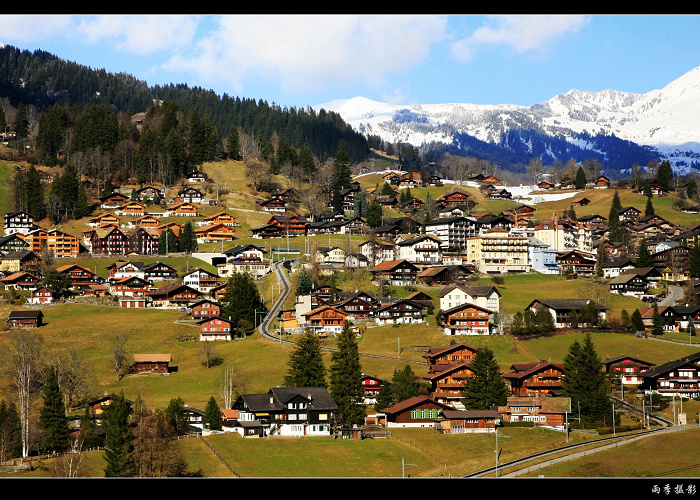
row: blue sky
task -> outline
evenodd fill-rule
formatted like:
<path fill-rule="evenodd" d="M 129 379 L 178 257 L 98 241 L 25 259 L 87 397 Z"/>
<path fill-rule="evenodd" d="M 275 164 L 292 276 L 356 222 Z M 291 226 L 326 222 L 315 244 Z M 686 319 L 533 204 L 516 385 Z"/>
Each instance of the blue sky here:
<path fill-rule="evenodd" d="M 524 15 L 502 16 L 470 15 L 277 15 L 172 15 L 99 16 L 79 15 L 0 15 L 0 43 L 32 51 L 39 49 L 93 68 L 130 74 L 150 84 L 184 83 L 239 97 L 259 99 L 291 107 L 304 107 L 357 96 L 399 104 L 457 103 L 534 105 L 573 88 L 593 92 L 609 89 L 638 93 L 659 89 L 700 64 L 700 15 Z"/>

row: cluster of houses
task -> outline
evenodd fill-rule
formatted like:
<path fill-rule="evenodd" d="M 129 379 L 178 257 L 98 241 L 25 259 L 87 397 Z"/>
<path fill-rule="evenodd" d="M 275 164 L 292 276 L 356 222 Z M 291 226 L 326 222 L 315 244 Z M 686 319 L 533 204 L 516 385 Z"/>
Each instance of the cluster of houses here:
<path fill-rule="evenodd" d="M 452 341 L 448 346 L 428 349 L 425 354 L 427 373 L 421 377 L 426 383 L 421 395 L 400 402 L 367 417 L 367 423 L 395 427 L 418 427 L 431 428 L 442 434 L 454 434 L 492 432 L 504 422 L 531 422 L 535 426 L 564 431 L 573 407 L 570 398 L 563 396 L 562 378 L 564 373 L 564 365 L 543 360 L 511 365 L 503 375 L 509 395 L 505 405 L 483 410 L 467 410 L 462 403 L 466 381 L 476 376 L 471 367 L 478 348 Z M 362 430 L 337 427 L 336 420 L 338 407 L 325 387 L 276 387 L 266 393 L 240 394 L 230 408 L 221 408 L 223 432 L 235 432 L 245 437 L 292 436 L 331 436 L 355 439 L 362 438 Z M 603 360 L 600 367 L 613 382 L 631 390 L 671 397 L 693 398 L 700 395 L 700 352 L 659 365 L 630 356 L 620 356 Z M 178 369 L 171 365 L 171 354 L 140 354 L 134 356 L 131 373 L 169 374 Z M 373 405 L 385 381 L 363 374 L 362 383 L 365 404 Z M 204 411 L 186 406 L 185 410 L 191 432 L 202 432 Z M 110 400 L 109 394 L 89 404 L 94 418 L 98 418 Z"/>

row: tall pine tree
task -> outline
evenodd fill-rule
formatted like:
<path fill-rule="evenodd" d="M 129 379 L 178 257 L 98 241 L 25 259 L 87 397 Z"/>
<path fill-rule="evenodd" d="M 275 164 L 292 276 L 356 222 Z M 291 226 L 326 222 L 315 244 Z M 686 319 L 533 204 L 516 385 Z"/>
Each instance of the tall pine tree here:
<path fill-rule="evenodd" d="M 470 369 L 474 372 L 474 377 L 467 378 L 465 382 L 465 388 L 463 392 L 463 402 L 466 408 L 472 410 L 487 410 L 494 406 L 501 406 L 506 404 L 508 394 L 504 379 L 499 366 L 492 351 L 488 348 L 479 348 L 476 353 Z"/>
<path fill-rule="evenodd" d="M 66 418 L 66 411 L 62 393 L 59 386 L 58 373 L 56 367 L 51 367 L 48 371 L 43 386 L 42 394 L 44 402 L 40 414 L 40 425 L 43 431 L 42 436 L 42 446 L 44 450 L 51 452 L 64 450 L 69 445 L 69 440 L 68 436 L 69 432 L 68 422 Z"/>
<path fill-rule="evenodd" d="M 330 393 L 339 408 L 339 420 L 347 425 L 360 425 L 364 423 L 365 411 L 361 382 L 362 372 L 358 347 L 350 323 L 346 321 L 337 341 L 337 351 L 332 352 L 330 372 Z"/>
<path fill-rule="evenodd" d="M 562 382 L 564 395 L 571 398 L 572 412 L 580 413 L 582 421 L 597 422 L 603 422 L 611 407 L 605 384 L 605 377 L 601 368 L 601 361 L 595 350 L 590 333 L 586 333 L 583 342 L 574 341 L 571 345 L 567 354 L 564 359 L 564 371 Z"/>
<path fill-rule="evenodd" d="M 205 413 L 202 420 L 203 424 L 211 430 L 222 430 L 223 424 L 221 413 L 221 410 L 214 396 L 211 396 L 207 404 L 205 409 Z"/>
<path fill-rule="evenodd" d="M 256 312 L 261 312 L 265 310 L 264 303 L 259 292 L 254 278 L 248 272 L 236 272 L 231 275 L 228 282 L 225 295 L 223 299 L 224 304 L 221 313 L 223 317 L 231 320 L 233 326 L 238 329 L 241 335 L 247 335 L 253 332 L 256 326 Z"/>
<path fill-rule="evenodd" d="M 107 463 L 105 470 L 105 477 L 133 477 L 136 471 L 132 453 L 134 448 L 132 430 L 130 426 L 130 409 L 123 394 L 113 395 L 110 403 L 104 413 L 105 441 L 105 453 L 104 457 Z"/>
<path fill-rule="evenodd" d="M 287 375 L 285 377 L 285 386 L 290 387 L 326 387 L 326 371 L 323 360 L 319 338 L 312 332 L 308 328 L 300 336 L 289 358 Z"/>

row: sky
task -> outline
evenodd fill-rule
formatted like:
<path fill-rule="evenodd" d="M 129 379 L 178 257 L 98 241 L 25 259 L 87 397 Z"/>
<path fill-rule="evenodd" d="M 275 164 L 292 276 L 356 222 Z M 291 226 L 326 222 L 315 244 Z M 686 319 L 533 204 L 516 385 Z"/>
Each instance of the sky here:
<path fill-rule="evenodd" d="M 610 89 L 641 94 L 661 88 L 700 64 L 700 16 L 692 15 L 228 15 L 5 15 L 0 15 L 0 43 L 24 50 L 43 50 L 66 60 L 113 73 L 127 73 L 150 85 L 185 84 L 236 97 L 259 99 L 285 107 L 303 108 L 358 96 L 394 104 L 426 104 L 449 103 L 534 105 L 573 89 L 594 92 Z"/>

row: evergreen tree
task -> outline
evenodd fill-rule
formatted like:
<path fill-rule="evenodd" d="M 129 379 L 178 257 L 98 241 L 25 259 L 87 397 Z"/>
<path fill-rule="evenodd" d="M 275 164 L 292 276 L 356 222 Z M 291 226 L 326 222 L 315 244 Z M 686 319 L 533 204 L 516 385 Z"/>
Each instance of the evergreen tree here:
<path fill-rule="evenodd" d="M 365 408 L 363 399 L 361 379 L 362 375 L 358 347 L 350 323 L 346 321 L 337 341 L 337 351 L 332 352 L 330 372 L 330 395 L 339 407 L 339 420 L 348 425 L 360 425 L 364 422 Z"/>
<path fill-rule="evenodd" d="M 492 351 L 488 348 L 480 348 L 477 351 L 470 369 L 474 372 L 474 377 L 467 378 L 465 382 L 465 388 L 462 394 L 465 407 L 471 410 L 487 410 L 494 406 L 501 406 L 506 404 L 508 393 L 502 373 Z"/>
<path fill-rule="evenodd" d="M 385 381 L 382 385 L 375 399 L 374 409 L 381 412 L 381 411 L 394 405 L 395 404 L 394 400 L 393 389 L 389 381 Z"/>
<path fill-rule="evenodd" d="M 343 211 L 343 202 L 341 192 L 344 189 L 349 188 L 352 182 L 352 176 L 349 164 L 349 159 L 345 150 L 344 146 L 340 145 L 335 156 L 333 169 L 332 192 L 332 206 L 335 211 Z"/>
<path fill-rule="evenodd" d="M 688 274 L 691 279 L 696 279 L 700 278 L 700 245 L 696 244 L 690 249 L 688 257 Z"/>
<path fill-rule="evenodd" d="M 135 473 L 135 465 L 133 461 L 133 436 L 130 424 L 130 410 L 123 393 L 114 396 L 104 412 L 105 442 L 105 458 L 107 465 L 105 469 L 105 477 L 132 477 Z"/>
<path fill-rule="evenodd" d="M 163 416 L 172 429 L 175 434 L 182 435 L 186 432 L 188 426 L 187 417 L 185 413 L 185 404 L 181 397 L 171 399 L 169 405 L 163 412 Z"/>
<path fill-rule="evenodd" d="M 369 227 L 374 228 L 381 226 L 382 222 L 383 209 L 380 203 L 375 199 L 369 203 L 366 218 L 366 222 Z"/>
<path fill-rule="evenodd" d="M 651 333 L 656 336 L 663 335 L 664 331 L 663 326 L 663 319 L 659 312 L 657 303 L 653 303 L 653 308 Z"/>
<path fill-rule="evenodd" d="M 178 242 L 172 229 L 169 228 L 160 234 L 158 242 L 158 255 L 167 255 L 172 252 L 176 252 L 178 249 Z"/>
<path fill-rule="evenodd" d="M 574 184 L 575 184 L 575 188 L 579 190 L 585 188 L 586 184 L 586 177 L 584 169 L 580 166 L 579 167 L 577 171 Z"/>
<path fill-rule="evenodd" d="M 0 404 L 0 461 L 4 461 L 11 457 L 17 457 L 21 456 L 22 445 L 21 444 L 21 427 L 20 418 L 15 404 L 12 400 L 8 405 L 4 399 Z"/>
<path fill-rule="evenodd" d="M 645 217 L 647 217 L 655 215 L 655 211 L 653 206 L 652 199 L 653 198 L 649 197 L 647 199 L 645 210 Z"/>
<path fill-rule="evenodd" d="M 632 330 L 632 322 L 629 314 L 627 310 L 623 309 L 621 312 L 621 324 L 622 328 L 628 331 Z"/>
<path fill-rule="evenodd" d="M 306 271 L 303 266 L 300 273 L 296 290 L 296 296 L 301 296 L 310 294 L 311 290 L 313 289 L 313 285 L 311 279 Z"/>
<path fill-rule="evenodd" d="M 46 217 L 47 213 L 44 197 L 44 190 L 38 173 L 34 166 L 30 165 L 24 177 L 22 195 L 27 212 L 31 214 L 37 221 Z"/>
<path fill-rule="evenodd" d="M 214 396 L 209 399 L 205 409 L 205 413 L 202 419 L 203 424 L 211 430 L 222 430 L 223 426 L 221 411 L 218 405 Z"/>
<path fill-rule="evenodd" d="M 240 141 L 238 128 L 236 126 L 232 126 L 229 130 L 227 137 L 227 152 L 230 159 L 237 160 L 241 159 L 240 148 Z"/>
<path fill-rule="evenodd" d="M 311 147 L 307 144 L 303 144 L 300 149 L 297 161 L 307 175 L 310 176 L 316 171 L 316 165 Z"/>
<path fill-rule="evenodd" d="M 657 172 L 656 182 L 657 186 L 667 192 L 670 192 L 674 190 L 674 175 L 672 167 L 668 160 L 663 160 L 659 166 Z"/>
<path fill-rule="evenodd" d="M 419 395 L 419 385 L 418 378 L 409 365 L 406 365 L 404 369 L 396 371 L 394 373 L 390 384 L 393 397 L 393 405 Z"/>
<path fill-rule="evenodd" d="M 68 446 L 69 442 L 68 436 L 69 432 L 68 422 L 66 418 L 66 411 L 62 394 L 59 385 L 57 368 L 52 367 L 48 372 L 43 385 L 42 393 L 44 402 L 40 414 L 40 425 L 43 431 L 42 438 L 43 448 L 48 451 L 62 451 Z"/>
<path fill-rule="evenodd" d="M 222 308 L 222 317 L 230 319 L 234 327 L 238 329 L 241 335 L 247 335 L 253 332 L 256 326 L 256 311 L 260 312 L 265 310 L 264 302 L 261 297 L 254 278 L 248 272 L 237 272 L 232 274 L 228 281 L 225 295 L 223 300 L 224 304 Z"/>
<path fill-rule="evenodd" d="M 641 316 L 639 309 L 635 309 L 630 318 L 633 331 L 644 332 L 645 330 L 645 325 Z"/>
<path fill-rule="evenodd" d="M 698 186 L 697 182 L 695 178 L 691 178 L 688 182 L 686 188 L 686 194 L 687 198 L 693 201 L 697 201 L 698 193 Z"/>
<path fill-rule="evenodd" d="M 187 221 L 184 226 L 183 231 L 178 240 L 178 250 L 190 254 L 197 250 L 197 243 L 196 236 L 193 224 L 191 221 Z"/>
<path fill-rule="evenodd" d="M 317 336 L 307 328 L 300 336 L 289 358 L 287 375 L 285 377 L 285 386 L 290 387 L 326 387 L 326 370 L 323 361 L 320 342 Z"/>
<path fill-rule="evenodd" d="M 17 139 L 24 139 L 28 136 L 29 128 L 29 124 L 28 120 L 27 111 L 24 103 L 20 102 L 17 107 L 15 118 L 15 131 Z"/>
<path fill-rule="evenodd" d="M 606 391 L 605 376 L 601 368 L 601 361 L 595 350 L 590 333 L 586 333 L 582 343 L 575 341 L 571 345 L 567 354 L 564 359 L 564 372 L 562 380 L 562 384 L 564 395 L 571 398 L 572 411 L 576 412 L 580 411 L 582 421 L 602 421 L 604 417 L 610 410 L 609 398 Z"/>
<path fill-rule="evenodd" d="M 639 245 L 639 247 L 635 261 L 635 268 L 647 268 L 653 266 L 653 259 L 647 245 L 647 240 L 642 240 Z"/>

